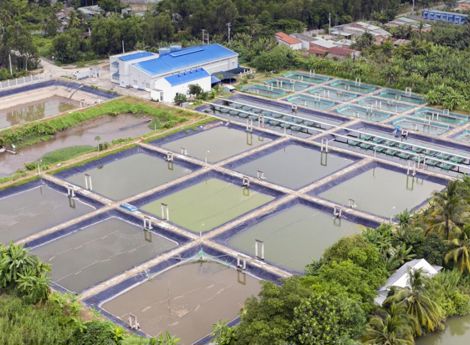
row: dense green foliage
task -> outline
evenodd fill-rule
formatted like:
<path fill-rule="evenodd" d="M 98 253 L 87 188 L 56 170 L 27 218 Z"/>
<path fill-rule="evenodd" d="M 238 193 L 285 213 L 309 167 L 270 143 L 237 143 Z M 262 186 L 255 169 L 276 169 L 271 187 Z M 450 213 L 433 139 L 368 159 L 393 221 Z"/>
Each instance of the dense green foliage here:
<path fill-rule="evenodd" d="M 231 329 L 219 323 L 214 329 L 217 345 L 267 344 L 301 344 L 338 345 L 362 343 L 372 345 L 413 345 L 415 337 L 442 329 L 446 318 L 455 315 L 465 315 L 470 313 L 470 244 L 468 231 L 470 223 L 470 177 L 451 182 L 445 190 L 434 195 L 425 211 L 413 216 L 406 212 L 398 216 L 399 225 L 384 224 L 375 229 L 365 229 L 362 234 L 342 239 L 325 251 L 322 259 L 307 266 L 305 276 L 286 279 L 281 286 L 270 283 L 265 283 L 258 297 L 247 300 L 242 312 L 240 324 Z M 424 257 L 434 264 L 443 264 L 445 269 L 432 278 L 428 278 L 419 270 L 410 272 L 410 287 L 392 288 L 382 307 L 373 303 L 379 286 L 400 266 L 411 259 Z M 454 220 L 448 232 L 445 227 L 446 219 Z"/>

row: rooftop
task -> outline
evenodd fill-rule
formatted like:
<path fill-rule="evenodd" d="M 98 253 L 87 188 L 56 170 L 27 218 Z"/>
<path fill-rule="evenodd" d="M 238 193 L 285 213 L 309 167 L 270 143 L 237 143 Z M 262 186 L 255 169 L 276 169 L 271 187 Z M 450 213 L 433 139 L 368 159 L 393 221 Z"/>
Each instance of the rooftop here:
<path fill-rule="evenodd" d="M 149 52 L 143 51 L 139 51 L 137 52 L 130 53 L 126 55 L 124 55 L 119 57 L 119 60 L 123 61 L 123 62 L 135 60 L 156 55 L 156 54 Z"/>
<path fill-rule="evenodd" d="M 209 77 L 210 76 L 208 72 L 202 68 L 198 68 L 196 69 L 187 71 L 179 73 L 178 73 L 165 77 L 166 80 L 173 86 L 179 85 L 198 80 L 205 77 Z"/>
<path fill-rule="evenodd" d="M 146 73 L 153 76 L 163 75 L 183 70 L 187 70 L 205 63 L 226 58 L 236 57 L 238 54 L 231 50 L 219 44 L 211 44 L 207 45 L 194 46 L 177 50 L 160 56 L 154 59 L 150 59 L 145 61 L 136 63 L 137 67 Z"/>
<path fill-rule="evenodd" d="M 292 37 L 287 34 L 283 32 L 277 32 L 275 35 L 278 39 L 290 45 L 299 44 L 301 43 L 301 41 L 294 37 Z"/>
<path fill-rule="evenodd" d="M 382 305 L 386 298 L 391 287 L 398 287 L 402 288 L 409 287 L 410 281 L 410 272 L 412 272 L 421 269 L 424 275 L 429 276 L 434 276 L 443 268 L 438 266 L 433 266 L 424 259 L 415 259 L 408 262 L 403 265 L 394 273 L 390 276 L 386 283 L 379 289 L 379 293 L 375 300 L 376 303 Z"/>

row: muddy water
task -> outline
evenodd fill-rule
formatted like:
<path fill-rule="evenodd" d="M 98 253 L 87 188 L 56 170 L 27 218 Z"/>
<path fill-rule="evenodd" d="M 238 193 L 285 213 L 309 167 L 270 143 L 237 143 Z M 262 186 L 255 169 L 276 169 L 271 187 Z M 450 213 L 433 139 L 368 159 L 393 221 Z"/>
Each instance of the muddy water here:
<path fill-rule="evenodd" d="M 213 163 L 269 142 L 272 140 L 268 138 L 262 138 L 257 136 L 253 136 L 242 130 L 220 126 L 161 145 L 163 148 L 180 153 L 182 148 L 186 149 L 188 155 L 193 157 Z"/>
<path fill-rule="evenodd" d="M 458 318 L 453 318 L 446 321 L 446 327 L 445 331 L 438 333 L 432 334 L 418 339 L 416 342 L 417 345 L 466 345 L 470 344 L 470 315 Z"/>
<path fill-rule="evenodd" d="M 69 110 L 79 107 L 79 102 L 63 97 L 57 96 L 53 96 L 48 98 L 4 109 L 0 109 L 0 128 L 5 128 L 19 124 L 33 121 L 56 115 Z M 1 101 L 0 106 L 1 108 Z"/>
<path fill-rule="evenodd" d="M 109 142 L 119 138 L 136 137 L 144 134 L 150 131 L 148 127 L 149 119 L 141 118 L 137 118 L 131 115 L 121 115 L 118 117 L 104 117 L 90 121 L 82 125 L 67 130 L 58 134 L 51 140 L 22 149 L 15 155 L 5 153 L 0 155 L 0 177 L 8 176 L 18 170 L 24 168 L 24 163 L 34 162 L 41 158 L 44 154 L 59 149 L 79 145 L 86 145 L 97 146 L 99 142 Z"/>
<path fill-rule="evenodd" d="M 408 181 L 406 174 L 387 169 L 378 167 L 364 172 L 347 180 L 320 194 L 320 197 L 345 205 L 349 205 L 349 199 L 353 199 L 357 209 L 381 216 L 388 217 L 397 215 L 406 209 L 410 210 L 418 206 L 426 200 L 431 197 L 433 192 L 443 189 L 443 185 L 427 180 L 417 179 L 413 180 L 409 177 Z"/>
<path fill-rule="evenodd" d="M 52 265 L 52 280 L 70 291 L 80 292 L 144 262 L 176 246 L 177 243 L 158 235 L 153 234 L 151 242 L 145 240 L 142 228 L 117 218 L 111 218 L 92 225 L 33 250 L 33 254 L 37 255 L 45 262 Z"/>
<path fill-rule="evenodd" d="M 93 208 L 78 201 L 71 204 L 69 199 L 66 194 L 57 191 L 45 185 L 9 196 L 0 199 L 0 243 L 6 243 L 24 238 L 37 232 L 55 226 L 64 222 L 80 216 L 93 210 Z"/>
<path fill-rule="evenodd" d="M 112 162 L 70 176 L 66 180 L 74 184 L 82 187 L 86 187 L 85 178 L 84 173 L 91 175 L 93 191 L 114 200 L 120 200 L 144 192 L 188 174 L 193 170 L 175 163 L 171 169 L 163 158 L 156 157 L 145 153 L 137 153 L 130 156 L 112 161 Z"/>
<path fill-rule="evenodd" d="M 253 256 L 255 255 L 255 240 L 260 240 L 264 242 L 266 260 L 287 269 L 303 272 L 306 265 L 321 257 L 325 249 L 333 244 L 342 237 L 352 235 L 360 232 L 360 225 L 344 220 L 340 222 L 335 222 L 332 215 L 304 205 L 298 204 L 290 208 L 270 216 L 237 234 L 228 241 L 229 246 Z"/>
<path fill-rule="evenodd" d="M 181 339 L 181 345 L 189 345 L 209 334 L 212 329 L 213 324 L 220 320 L 228 321 L 234 319 L 238 314 L 247 298 L 258 294 L 260 290 L 259 280 L 247 275 L 244 284 L 239 282 L 237 271 L 218 263 L 210 262 L 203 263 L 190 263 L 175 267 L 134 288 L 103 305 L 104 309 L 119 317 L 124 321 L 128 322 L 129 313 L 136 315 L 142 330 L 149 335 L 156 336 L 167 331 L 171 334 Z"/>
<path fill-rule="evenodd" d="M 317 150 L 308 148 L 298 145 L 288 145 L 278 150 L 254 160 L 250 161 L 234 169 L 240 172 L 252 176 L 257 177 L 258 171 L 262 172 L 264 179 L 270 182 L 294 189 L 298 189 L 314 181 L 331 174 L 340 169 L 352 163 L 353 160 L 330 154 L 322 161 L 321 153 Z"/>

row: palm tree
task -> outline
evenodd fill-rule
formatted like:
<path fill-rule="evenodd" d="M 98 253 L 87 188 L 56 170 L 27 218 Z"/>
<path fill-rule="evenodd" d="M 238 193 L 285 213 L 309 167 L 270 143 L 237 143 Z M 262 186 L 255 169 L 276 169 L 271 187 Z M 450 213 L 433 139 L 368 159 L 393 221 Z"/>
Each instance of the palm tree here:
<path fill-rule="evenodd" d="M 369 345 L 413 345 L 414 343 L 413 331 L 411 325 L 410 317 L 406 313 L 403 307 L 393 304 L 391 306 L 389 311 L 385 311 L 379 315 L 372 316 L 366 327 L 365 332 L 362 338 L 364 344 Z"/>
<path fill-rule="evenodd" d="M 445 190 L 435 193 L 430 203 L 431 207 L 431 211 L 428 216 L 428 221 L 430 226 L 426 233 L 433 231 L 439 234 L 444 234 L 444 238 L 448 240 L 451 234 L 459 231 L 464 219 L 467 215 L 465 215 L 467 204 L 462 194 L 462 190 L 460 187 L 462 182 L 458 181 L 451 181 Z"/>
<path fill-rule="evenodd" d="M 453 261 L 458 270 L 463 273 L 470 273 L 470 225 L 466 225 L 463 230 L 459 233 L 458 237 L 455 238 L 450 242 L 453 247 L 445 256 L 445 262 L 447 263 Z"/>
<path fill-rule="evenodd" d="M 440 307 L 429 295 L 425 288 L 426 279 L 421 270 L 414 270 L 409 273 L 409 283 L 410 287 L 402 288 L 396 288 L 389 297 L 385 300 L 384 305 L 390 307 L 394 304 L 396 304 L 403 307 L 406 312 L 410 317 L 412 321 L 414 334 L 419 336 L 423 334 L 423 328 L 425 332 L 430 332 L 434 331 L 442 325 L 443 313 Z"/>

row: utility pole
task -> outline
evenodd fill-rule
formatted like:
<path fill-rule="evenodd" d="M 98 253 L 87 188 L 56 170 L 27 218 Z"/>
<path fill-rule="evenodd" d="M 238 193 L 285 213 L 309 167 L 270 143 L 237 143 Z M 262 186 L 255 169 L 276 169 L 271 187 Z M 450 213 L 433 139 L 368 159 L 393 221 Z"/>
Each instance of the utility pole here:
<path fill-rule="evenodd" d="M 12 60 L 11 57 L 11 52 L 10 50 L 8 57 L 9 55 L 9 67 L 11 76 L 13 76 Z"/>
<path fill-rule="evenodd" d="M 209 44 L 209 33 L 206 31 L 208 30 L 202 29 L 202 43 L 205 44 Z"/>
<path fill-rule="evenodd" d="M 229 23 L 231 22 L 227 23 L 228 35 L 228 42 L 230 42 L 231 38 L 231 23 Z"/>
<path fill-rule="evenodd" d="M 416 13 L 415 12 L 415 0 L 412 0 L 412 14 Z"/>
<path fill-rule="evenodd" d="M 125 47 L 124 40 L 122 40 L 122 53 L 125 53 Z"/>
<path fill-rule="evenodd" d="M 328 16 L 328 33 L 330 36 L 331 30 L 331 13 L 329 13 Z"/>

